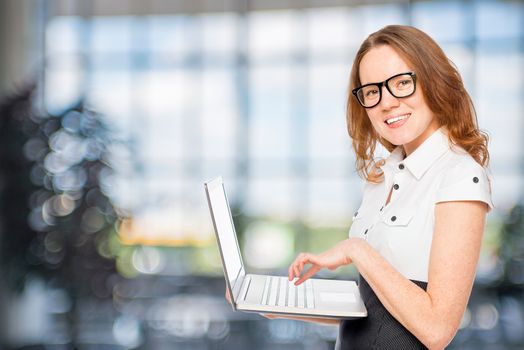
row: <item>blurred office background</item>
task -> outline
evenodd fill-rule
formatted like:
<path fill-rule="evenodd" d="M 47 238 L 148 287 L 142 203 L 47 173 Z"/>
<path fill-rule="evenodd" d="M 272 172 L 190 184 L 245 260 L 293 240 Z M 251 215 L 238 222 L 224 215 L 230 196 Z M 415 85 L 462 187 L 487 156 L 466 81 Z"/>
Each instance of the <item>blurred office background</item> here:
<path fill-rule="evenodd" d="M 220 174 L 224 178 L 248 269 L 283 274 L 298 250 L 320 251 L 345 237 L 361 198 L 362 181 L 354 171 L 354 158 L 345 125 L 345 104 L 350 66 L 359 44 L 368 34 L 388 24 L 412 24 L 435 38 L 459 69 L 476 105 L 480 127 L 489 132 L 495 209 L 490 213 L 475 287 L 460 330 L 449 349 L 522 349 L 524 345 L 524 162 L 524 3 L 520 1 L 208 0 L 88 0 L 0 0 L 0 349 L 332 349 L 338 331 L 334 328 L 281 320 L 269 321 L 257 315 L 233 312 L 225 301 L 222 271 L 202 183 Z M 355 271 L 350 267 L 322 275 L 355 279 Z"/>

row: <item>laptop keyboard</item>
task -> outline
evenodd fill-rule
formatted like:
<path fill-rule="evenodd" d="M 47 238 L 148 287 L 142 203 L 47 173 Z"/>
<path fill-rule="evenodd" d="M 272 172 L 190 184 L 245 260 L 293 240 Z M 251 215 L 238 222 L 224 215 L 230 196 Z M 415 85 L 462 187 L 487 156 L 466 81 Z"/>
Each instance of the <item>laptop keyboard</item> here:
<path fill-rule="evenodd" d="M 290 281 L 285 277 L 271 276 L 267 276 L 262 298 L 262 304 L 272 306 L 282 306 L 302 308 L 314 308 L 314 299 L 313 284 L 311 280 L 306 280 L 306 282 L 298 286 L 294 286 L 294 281 Z"/>

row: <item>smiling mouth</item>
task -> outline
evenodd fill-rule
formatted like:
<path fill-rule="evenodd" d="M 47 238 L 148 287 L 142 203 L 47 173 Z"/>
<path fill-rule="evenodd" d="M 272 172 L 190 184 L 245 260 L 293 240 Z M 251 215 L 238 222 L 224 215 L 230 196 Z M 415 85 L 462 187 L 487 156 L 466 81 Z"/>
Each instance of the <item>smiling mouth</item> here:
<path fill-rule="evenodd" d="M 384 121 L 387 125 L 393 125 L 403 121 L 410 117 L 411 114 L 409 113 L 407 114 L 405 114 L 393 117 L 388 119 Z"/>

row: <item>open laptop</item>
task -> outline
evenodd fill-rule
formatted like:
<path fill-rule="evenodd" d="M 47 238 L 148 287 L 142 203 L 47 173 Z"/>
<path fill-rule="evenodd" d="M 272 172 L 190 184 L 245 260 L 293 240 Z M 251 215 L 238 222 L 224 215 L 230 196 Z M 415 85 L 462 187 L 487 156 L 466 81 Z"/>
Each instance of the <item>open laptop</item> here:
<path fill-rule="evenodd" d="M 251 274 L 246 273 L 235 230 L 233 221 L 222 178 L 218 177 L 204 184 L 222 261 L 227 287 L 231 296 L 232 305 L 234 310 L 262 313 L 289 314 L 300 316 L 338 318 L 344 318 L 367 317 L 367 311 L 359 293 L 358 287 L 354 281 L 349 281 L 322 279 L 310 279 L 298 286 L 288 280 L 288 276 L 274 276 Z"/>

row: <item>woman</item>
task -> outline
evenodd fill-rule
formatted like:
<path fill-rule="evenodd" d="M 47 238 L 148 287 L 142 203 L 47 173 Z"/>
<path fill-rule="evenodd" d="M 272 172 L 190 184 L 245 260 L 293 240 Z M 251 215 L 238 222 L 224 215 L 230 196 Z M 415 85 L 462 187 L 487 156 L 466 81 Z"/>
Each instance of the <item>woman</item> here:
<path fill-rule="evenodd" d="M 412 27 L 392 25 L 372 34 L 364 41 L 358 52 L 351 72 L 347 114 L 348 128 L 356 155 L 357 170 L 366 181 L 362 203 L 355 216 L 347 239 L 322 254 L 300 253 L 289 268 L 289 279 L 299 278 L 295 283 L 300 284 L 323 268 L 334 269 L 345 264 L 355 264 L 360 276 L 359 288 L 368 309 L 368 318 L 341 321 L 338 343 L 341 349 L 442 349 L 450 343 L 457 331 L 471 292 L 479 255 L 486 214 L 492 206 L 489 180 L 486 169 L 489 158 L 487 147 L 488 137 L 478 129 L 474 108 L 459 74 L 438 45 L 426 34 Z M 378 142 L 391 153 L 386 159 L 376 160 L 374 155 Z M 328 323 L 334 321 L 302 318 L 304 320 Z"/>

